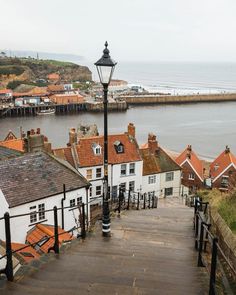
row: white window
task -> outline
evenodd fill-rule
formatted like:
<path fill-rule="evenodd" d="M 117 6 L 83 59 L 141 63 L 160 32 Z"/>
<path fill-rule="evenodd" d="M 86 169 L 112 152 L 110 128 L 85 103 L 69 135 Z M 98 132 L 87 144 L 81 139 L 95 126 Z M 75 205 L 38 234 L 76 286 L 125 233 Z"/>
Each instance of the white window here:
<path fill-rule="evenodd" d="M 121 167 L 121 176 L 125 176 L 126 174 L 126 164 L 122 164 Z"/>
<path fill-rule="evenodd" d="M 101 190 L 101 186 L 96 186 L 96 196 L 100 196 L 102 192 Z"/>
<path fill-rule="evenodd" d="M 169 187 L 171 188 L 165 188 L 165 196 L 169 196 L 173 195 L 173 187 Z"/>
<path fill-rule="evenodd" d="M 87 169 L 86 172 L 86 176 L 87 180 L 91 180 L 92 178 L 92 169 Z"/>
<path fill-rule="evenodd" d="M 189 173 L 189 180 L 194 180 L 195 178 L 195 174 L 193 173 Z"/>
<path fill-rule="evenodd" d="M 148 179 L 148 184 L 152 184 L 156 183 L 156 175 L 151 175 L 153 176 L 149 176 Z"/>
<path fill-rule="evenodd" d="M 96 168 L 96 178 L 101 178 L 102 176 L 102 169 L 100 168 Z"/>
<path fill-rule="evenodd" d="M 70 207 L 75 207 L 75 199 L 71 199 L 70 202 Z"/>
<path fill-rule="evenodd" d="M 82 197 L 77 197 L 77 206 L 82 204 Z"/>
<path fill-rule="evenodd" d="M 38 206 L 39 216 L 39 220 L 44 220 L 45 218 L 45 204 L 43 203 L 44 204 L 39 204 Z"/>
<path fill-rule="evenodd" d="M 37 219 L 36 206 L 32 206 L 31 208 L 30 206 L 30 211 L 33 211 L 31 212 L 30 213 L 30 223 L 34 223 L 37 222 Z"/>
<path fill-rule="evenodd" d="M 174 177 L 174 172 L 167 172 L 166 175 L 166 181 L 173 181 Z"/>
<path fill-rule="evenodd" d="M 130 163 L 129 168 L 129 174 L 135 174 L 135 163 Z"/>
<path fill-rule="evenodd" d="M 101 155 L 102 149 L 100 145 L 96 143 L 93 143 L 92 145 L 93 151 L 95 155 Z"/>
<path fill-rule="evenodd" d="M 95 153 L 96 155 L 100 155 L 101 153 L 101 147 L 99 145 L 97 148 L 96 146 Z"/>

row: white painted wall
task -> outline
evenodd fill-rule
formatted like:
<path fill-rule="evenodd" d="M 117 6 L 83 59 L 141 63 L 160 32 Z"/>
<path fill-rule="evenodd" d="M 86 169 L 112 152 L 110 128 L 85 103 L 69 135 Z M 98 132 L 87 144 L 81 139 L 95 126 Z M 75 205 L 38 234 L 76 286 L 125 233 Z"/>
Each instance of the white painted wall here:
<path fill-rule="evenodd" d="M 173 187 L 173 195 L 171 196 L 177 197 L 181 195 L 181 171 L 179 170 L 175 171 L 173 171 L 174 173 L 174 179 L 171 181 L 166 181 L 166 173 L 161 173 L 160 176 L 160 191 L 161 189 L 160 197 L 164 197 L 165 192 L 165 188 Z"/>
<path fill-rule="evenodd" d="M 63 198 L 63 194 L 58 194 L 58 195 L 46 198 L 32 202 L 12 208 L 8 209 L 10 216 L 22 214 L 30 212 L 30 206 L 37 206 L 36 209 L 38 212 L 38 205 L 44 203 L 45 205 L 45 210 L 51 209 L 56 205 L 59 209 L 61 206 L 61 199 Z M 26 233 L 35 225 L 30 223 L 30 216 L 29 216 L 17 217 L 11 219 L 11 236 L 12 242 L 25 243 Z M 77 199 L 77 197 L 82 197 L 82 202 L 86 203 L 86 188 L 82 188 L 66 193 L 66 199 L 64 202 L 64 207 L 70 206 L 70 199 Z M 64 218 L 65 230 L 69 230 L 75 226 L 77 226 L 74 219 L 73 212 L 68 209 L 64 209 Z M 53 212 L 45 212 L 45 219 L 42 223 L 53 225 L 54 223 L 54 219 Z M 0 235 L 0 239 L 5 240 L 5 232 L 1 228 Z M 61 210 L 58 210 L 58 223 L 61 227 Z M 74 212 L 77 219 L 79 215 L 79 211 L 77 208 Z M 88 216 L 90 219 L 90 209 L 88 212 Z M 77 230 L 74 233 L 75 237 L 77 234 Z M 86 205 L 85 207 L 86 214 L 87 214 Z M 2 211 L 2 205 L 1 208 Z"/>
<path fill-rule="evenodd" d="M 149 192 L 155 192 L 155 196 L 160 197 L 160 174 L 154 174 L 150 175 L 146 175 L 142 177 L 142 194 L 146 193 L 147 195 L 148 193 Z M 156 182 L 152 184 L 149 184 L 149 176 L 156 176 Z"/>
<path fill-rule="evenodd" d="M 134 190 L 139 191 L 142 186 L 142 177 L 143 165 L 143 161 L 135 161 L 137 162 L 132 162 L 119 164 L 109 165 L 108 168 L 108 181 L 110 188 L 111 186 L 111 192 L 113 186 L 117 186 L 117 190 L 118 189 L 120 184 L 122 183 L 126 183 L 126 189 L 130 188 L 129 187 L 129 183 L 130 181 L 134 181 L 135 182 L 135 186 Z M 94 199 L 94 201 L 90 203 L 93 204 L 102 203 L 102 199 L 95 199 L 99 196 L 96 195 L 96 186 L 101 186 L 103 192 L 103 180 L 104 174 L 103 166 L 92 166 L 94 167 L 78 168 L 78 170 L 86 179 L 87 175 L 87 171 L 88 169 L 92 169 L 92 179 L 88 179 L 90 182 L 92 186 L 92 194 L 91 199 L 95 198 Z M 121 165 L 126 163 L 127 167 L 127 173 L 125 176 L 121 175 Z M 129 171 L 130 163 L 135 163 L 135 173 L 130 175 Z M 102 170 L 102 178 L 98 179 L 96 177 L 96 168 L 101 168 Z"/>

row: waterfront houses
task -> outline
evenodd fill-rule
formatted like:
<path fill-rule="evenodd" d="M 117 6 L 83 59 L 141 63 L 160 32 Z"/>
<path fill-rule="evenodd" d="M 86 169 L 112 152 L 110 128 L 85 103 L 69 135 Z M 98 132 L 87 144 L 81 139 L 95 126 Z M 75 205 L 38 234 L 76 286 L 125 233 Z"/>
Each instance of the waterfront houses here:
<path fill-rule="evenodd" d="M 142 193 L 146 193 L 147 197 L 153 196 L 158 197 L 166 197 L 175 196 L 175 197 L 180 195 L 180 185 L 181 167 L 160 147 L 154 134 L 148 134 L 148 142 L 140 147 L 140 151 L 143 162 L 142 192 Z"/>
<path fill-rule="evenodd" d="M 28 215 L 14 218 L 11 218 L 11 236 L 12 242 L 25 243 L 26 233 L 38 223 L 42 223 L 50 225 L 54 225 L 54 219 L 53 212 L 45 212 L 56 206 L 59 208 L 64 207 L 71 207 L 66 209 L 58 211 L 58 222 L 60 226 L 66 230 L 70 230 L 76 237 L 80 210 L 75 207 L 83 202 L 88 204 L 89 198 L 88 192 L 89 186 L 89 182 L 76 170 L 67 163 L 43 152 L 27 153 L 27 154 L 8 160 L 0 161 L 0 216 L 2 217 L 5 212 L 9 212 L 10 216 L 28 213 Z M 5 240 L 4 227 L 3 220 L 0 224 L 0 239 Z M 86 206 L 86 213 L 88 220 L 90 215 L 89 206 Z M 65 186 L 65 192 L 63 189 L 63 183 Z"/>
<path fill-rule="evenodd" d="M 181 185 L 181 195 L 187 194 L 191 194 L 195 193 L 198 189 L 200 189 L 204 187 L 204 173 L 205 169 L 204 169 L 202 160 L 199 159 L 197 155 L 193 150 L 191 145 L 186 146 L 188 147 L 174 160 L 181 166 L 182 169 L 181 180 L 182 187 Z"/>
<path fill-rule="evenodd" d="M 108 161 L 109 165 L 108 174 L 110 195 L 115 200 L 118 196 L 119 186 L 126 192 L 129 190 L 134 191 L 140 191 L 142 184 L 142 169 L 143 163 L 135 137 L 135 126 L 131 123 L 129 123 L 127 132 L 120 134 L 108 135 Z M 103 179 L 104 175 L 103 166 L 103 156 L 104 140 L 103 136 L 97 136 L 80 138 L 77 142 L 77 133 L 75 131 L 70 133 L 70 142 L 71 146 L 70 149 L 66 148 L 53 150 L 54 155 L 64 158 L 74 166 L 91 184 L 90 192 L 90 196 L 94 203 L 101 203 L 102 199 L 101 197 L 103 193 Z"/>
<path fill-rule="evenodd" d="M 212 186 L 213 188 L 217 188 L 223 191 L 227 192 L 231 187 L 236 185 L 236 158 L 227 145 L 225 149 L 211 164 L 210 167 L 210 176 L 212 180 Z"/>

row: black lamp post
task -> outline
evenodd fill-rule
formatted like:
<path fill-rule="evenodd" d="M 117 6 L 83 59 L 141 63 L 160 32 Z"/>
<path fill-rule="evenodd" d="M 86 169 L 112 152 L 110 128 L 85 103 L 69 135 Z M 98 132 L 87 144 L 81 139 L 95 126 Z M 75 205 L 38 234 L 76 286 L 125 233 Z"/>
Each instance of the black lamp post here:
<path fill-rule="evenodd" d="M 113 73 L 115 66 L 117 63 L 110 58 L 109 51 L 107 47 L 108 43 L 106 41 L 104 50 L 103 55 L 95 64 L 96 65 L 100 81 L 103 86 L 104 94 L 104 151 L 104 179 L 103 202 L 103 211 L 102 226 L 102 230 L 103 236 L 108 237 L 110 236 L 110 213 L 109 209 L 108 182 L 108 128 L 107 119 L 108 113 L 107 108 L 108 100 L 107 95 L 108 97 L 108 87 L 110 83 Z"/>

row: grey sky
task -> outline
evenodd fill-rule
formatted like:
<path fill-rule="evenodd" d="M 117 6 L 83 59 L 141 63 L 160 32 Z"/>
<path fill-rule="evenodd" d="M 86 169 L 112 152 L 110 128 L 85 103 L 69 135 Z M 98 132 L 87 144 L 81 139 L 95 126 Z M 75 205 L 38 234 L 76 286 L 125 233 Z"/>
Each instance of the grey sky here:
<path fill-rule="evenodd" d="M 0 49 L 29 50 L 62 53 L 71 53 L 81 55 L 90 60 L 95 60 L 100 57 L 104 42 L 108 40 L 112 55 L 116 60 L 131 61 L 141 60 L 146 61 L 236 61 L 236 41 L 235 37 L 236 27 L 236 0 L 230 0 L 118 0 L 66 0 L 0 0 L 1 17 L 0 22 Z"/>

